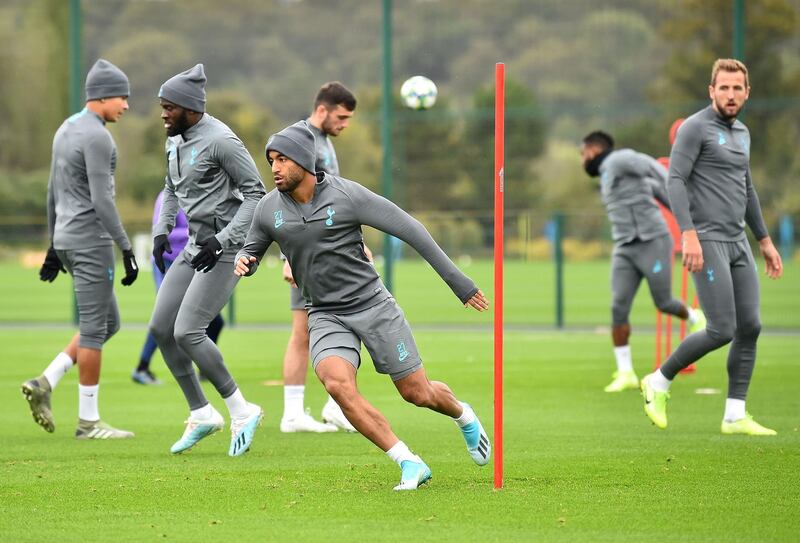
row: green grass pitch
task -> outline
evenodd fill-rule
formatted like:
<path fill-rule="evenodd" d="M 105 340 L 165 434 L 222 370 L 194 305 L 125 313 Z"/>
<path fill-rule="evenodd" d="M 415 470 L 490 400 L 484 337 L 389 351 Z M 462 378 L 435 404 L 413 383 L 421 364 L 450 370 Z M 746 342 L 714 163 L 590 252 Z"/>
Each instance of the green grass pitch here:
<path fill-rule="evenodd" d="M 186 455 L 171 456 L 167 449 L 182 431 L 187 407 L 158 356 L 153 369 L 168 382 L 162 387 L 134 386 L 129 377 L 142 342 L 149 304 L 118 287 L 124 329 L 106 346 L 100 400 L 102 418 L 138 434 L 134 440 L 119 442 L 78 442 L 72 437 L 77 414 L 76 371 L 67 375 L 54 394 L 55 435 L 36 427 L 19 392 L 20 382 L 37 374 L 70 337 L 73 329 L 41 324 L 68 317 L 68 283 L 63 275 L 55 285 L 26 284 L 19 267 L 0 267 L 0 277 L 14 277 L 17 288 L 3 287 L 2 370 L 0 374 L 0 541 L 318 541 L 322 540 L 407 541 L 795 541 L 800 527 L 800 367 L 797 363 L 800 335 L 765 331 L 759 343 L 758 360 L 747 409 L 780 434 L 772 439 L 720 435 L 726 380 L 724 351 L 703 359 L 696 374 L 680 376 L 673 389 L 668 430 L 658 431 L 646 420 L 638 393 L 604 394 L 613 364 L 608 333 L 508 331 L 506 338 L 505 489 L 492 490 L 492 466 L 474 466 L 454 425 L 444 417 L 403 403 L 387 378 L 377 375 L 366 358 L 358 379 L 363 393 L 387 415 L 396 433 L 431 465 L 433 481 L 414 493 L 393 493 L 400 471 L 383 453 L 356 434 L 284 435 L 277 430 L 282 407 L 282 387 L 263 384 L 281 377 L 281 357 L 289 330 L 249 325 L 223 331 L 220 346 L 246 397 L 264 406 L 267 415 L 248 455 L 228 458 L 228 434 L 215 435 Z M 398 272 L 399 301 L 405 306 L 431 378 L 447 381 L 461 398 L 471 403 L 492 435 L 492 338 L 486 318 L 460 308 L 430 269 L 411 267 Z M 776 329 L 796 327 L 796 271 L 790 268 L 784 283 L 763 281 L 765 323 L 782 318 Z M 239 291 L 240 321 L 280 322 L 287 306 L 284 285 L 258 294 L 254 277 L 251 291 Z M 575 287 L 593 294 L 590 302 L 569 301 L 568 315 L 586 305 L 585 324 L 603 324 L 607 267 L 595 264 L 576 272 Z M 652 309 L 643 291 L 633 312 L 639 325 L 632 344 L 637 371 L 642 375 L 652 364 Z M 516 300 L 509 294 L 510 322 L 549 324 L 551 318 L 524 313 L 546 311 L 546 301 Z M 325 396 L 315 377 L 309 374 L 306 402 L 317 417 Z M 465 331 L 456 328 L 423 326 L 432 322 L 485 324 Z M 533 283 L 547 281 L 545 267 L 529 269 Z M 488 286 L 488 268 L 476 263 L 474 276 Z M 413 296 L 414 284 L 432 289 L 430 296 Z M 137 284 L 143 294 L 153 288 L 146 274 Z M 224 405 L 209 387 L 209 399 L 225 414 Z M 698 388 L 720 388 L 718 395 L 697 395 Z M 582 284 L 600 273 L 601 287 Z M 522 267 L 509 272 L 523 279 Z"/>

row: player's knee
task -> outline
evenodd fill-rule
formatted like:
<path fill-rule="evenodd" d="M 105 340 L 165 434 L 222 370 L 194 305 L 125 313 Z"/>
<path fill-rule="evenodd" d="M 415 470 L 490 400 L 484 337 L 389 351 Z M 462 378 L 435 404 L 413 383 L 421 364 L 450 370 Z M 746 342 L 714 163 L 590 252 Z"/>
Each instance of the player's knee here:
<path fill-rule="evenodd" d="M 107 325 L 105 341 L 107 341 L 118 332 L 120 328 L 120 324 L 118 320 L 114 320 L 107 323 Z"/>
<path fill-rule="evenodd" d="M 612 306 L 612 325 L 617 326 L 623 325 L 628 323 L 629 309 L 625 304 L 619 304 L 615 302 Z"/>
<path fill-rule="evenodd" d="M 740 323 L 736 331 L 736 337 L 746 339 L 755 339 L 760 335 L 761 327 L 761 323 L 760 318 L 756 317 Z"/>
<path fill-rule="evenodd" d="M 429 387 L 416 386 L 412 387 L 405 387 L 400 392 L 403 399 L 412 404 L 419 407 L 428 407 L 432 402 L 432 391 Z"/>
<path fill-rule="evenodd" d="M 177 344 L 185 351 L 203 340 L 205 336 L 205 329 L 201 328 L 200 329 L 187 323 L 180 323 L 176 322 L 174 329 L 174 338 Z"/>
<path fill-rule="evenodd" d="M 736 331 L 734 323 L 723 323 L 721 324 L 709 324 L 706 329 L 707 336 L 714 344 L 715 348 L 718 348 L 731 342 Z"/>
<path fill-rule="evenodd" d="M 344 379 L 341 379 L 334 377 L 324 379 L 323 384 L 326 390 L 340 406 L 347 404 L 351 398 L 355 395 L 356 391 L 353 384 Z"/>

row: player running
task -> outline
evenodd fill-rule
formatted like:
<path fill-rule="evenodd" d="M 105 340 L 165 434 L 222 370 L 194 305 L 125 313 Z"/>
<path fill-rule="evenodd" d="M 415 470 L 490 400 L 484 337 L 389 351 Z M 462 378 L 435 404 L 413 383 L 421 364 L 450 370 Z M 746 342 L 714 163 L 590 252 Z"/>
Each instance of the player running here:
<path fill-rule="evenodd" d="M 361 225 L 369 225 L 406 241 L 426 259 L 464 304 L 482 312 L 488 308 L 487 298 L 448 258 L 421 224 L 395 205 L 353 181 L 314 170 L 314 138 L 305 121 L 300 121 L 272 136 L 266 144 L 266 155 L 271 166 L 277 190 L 273 190 L 259 202 L 245 245 L 237 255 L 235 273 L 240 276 L 252 276 L 270 243 L 277 242 L 291 264 L 296 282 L 308 301 L 310 346 L 313 367 L 326 389 L 341 407 L 347 418 L 359 432 L 381 449 L 401 467 L 401 481 L 394 490 L 413 490 L 430 479 L 432 470 L 394 434 L 385 417 L 359 393 L 356 383 L 356 373 L 361 361 L 361 342 L 365 344 L 379 373 L 389 374 L 403 399 L 451 417 L 461 430 L 471 456 L 478 465 L 488 464 L 491 450 L 489 440 L 472 408 L 459 400 L 445 383 L 428 380 L 410 328 L 402 312 L 365 255 Z"/>

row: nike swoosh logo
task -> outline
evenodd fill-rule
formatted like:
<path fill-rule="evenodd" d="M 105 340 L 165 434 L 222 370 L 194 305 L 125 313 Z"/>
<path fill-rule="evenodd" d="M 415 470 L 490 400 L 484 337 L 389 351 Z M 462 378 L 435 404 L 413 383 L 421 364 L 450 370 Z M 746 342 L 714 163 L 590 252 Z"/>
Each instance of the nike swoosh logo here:
<path fill-rule="evenodd" d="M 221 249 L 219 249 L 215 251 L 215 256 L 220 256 L 223 252 L 223 250 Z"/>

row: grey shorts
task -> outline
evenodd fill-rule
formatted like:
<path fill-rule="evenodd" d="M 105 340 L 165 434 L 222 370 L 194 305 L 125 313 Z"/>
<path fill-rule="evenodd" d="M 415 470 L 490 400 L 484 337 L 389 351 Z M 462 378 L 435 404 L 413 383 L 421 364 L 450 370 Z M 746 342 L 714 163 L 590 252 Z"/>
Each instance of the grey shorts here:
<path fill-rule="evenodd" d="M 120 319 L 118 307 L 113 290 L 115 263 L 114 250 L 112 245 L 82 249 L 57 251 L 59 258 L 72 276 L 76 301 L 79 315 L 80 347 L 101 350 L 104 343 L 119 329 Z"/>
<path fill-rule="evenodd" d="M 316 311 L 309 314 L 310 353 L 314 369 L 324 359 L 331 356 L 338 356 L 347 360 L 358 370 L 360 364 L 361 341 L 366 346 L 377 372 L 390 375 L 394 382 L 413 373 L 422 367 L 422 361 L 409 325 L 395 299 L 390 297 L 374 306 L 359 312 L 345 315 Z"/>
<path fill-rule="evenodd" d="M 306 310 L 306 299 L 302 296 L 301 291 L 299 288 L 290 285 L 290 310 Z"/>

